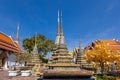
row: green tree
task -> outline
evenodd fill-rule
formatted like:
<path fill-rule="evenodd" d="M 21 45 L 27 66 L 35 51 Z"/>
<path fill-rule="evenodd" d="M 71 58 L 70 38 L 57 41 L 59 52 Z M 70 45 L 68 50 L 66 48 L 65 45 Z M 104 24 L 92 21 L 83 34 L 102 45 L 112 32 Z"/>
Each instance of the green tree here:
<path fill-rule="evenodd" d="M 31 60 L 32 57 L 32 54 L 31 54 L 27 52 L 22 52 L 24 53 L 18 54 L 16 56 L 16 61 L 19 63 L 25 63 L 25 67 L 26 65 L 27 62 L 31 62 L 32 58 Z"/>
<path fill-rule="evenodd" d="M 54 42 L 52 40 L 48 39 L 43 35 L 41 34 L 37 34 L 39 35 L 34 35 L 30 38 L 27 38 L 23 40 L 23 45 L 24 49 L 28 51 L 30 54 L 33 49 L 35 45 L 35 39 L 36 39 L 37 49 L 38 47 L 38 54 L 39 52 L 42 56 L 46 56 L 48 52 L 52 51 L 52 50 L 54 46 Z M 36 37 L 36 38 L 35 38 L 35 37 Z"/>
<path fill-rule="evenodd" d="M 41 59 L 43 63 L 48 63 L 48 58 L 44 58 L 43 56 L 39 55 L 40 61 Z"/>

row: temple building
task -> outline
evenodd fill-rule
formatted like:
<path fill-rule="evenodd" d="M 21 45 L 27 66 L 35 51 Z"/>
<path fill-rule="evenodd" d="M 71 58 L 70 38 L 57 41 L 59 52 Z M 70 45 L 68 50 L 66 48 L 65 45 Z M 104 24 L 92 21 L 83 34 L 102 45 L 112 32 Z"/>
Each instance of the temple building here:
<path fill-rule="evenodd" d="M 62 15 L 60 11 L 58 11 L 58 28 L 55 44 L 56 45 L 53 49 L 53 52 L 52 56 L 49 61 L 48 67 L 50 68 L 48 69 L 57 70 L 73 70 L 81 68 L 78 66 L 80 65 L 74 64 L 73 59 L 70 55 L 69 53 L 68 55 L 68 51 L 65 40 L 62 27 L 62 22 L 61 17 Z"/>
<path fill-rule="evenodd" d="M 15 59 L 16 55 L 21 53 L 21 50 L 19 42 L 19 27 L 18 25 L 17 38 L 15 42 L 11 36 L 7 36 L 7 35 L 1 32 L 0 33 L 0 69 L 7 70 L 13 66 L 17 64 L 16 63 Z"/>
<path fill-rule="evenodd" d="M 68 53 L 73 60 L 74 58 L 73 52 L 69 51 Z"/>
<path fill-rule="evenodd" d="M 105 45 L 103 44 L 107 44 L 110 50 L 111 51 L 115 51 L 113 50 L 120 52 L 120 42 L 117 40 L 97 40 L 93 42 L 89 45 L 85 47 L 84 51 L 90 50 L 94 48 L 97 44 L 100 44 L 98 43 Z M 116 63 L 115 61 L 111 66 L 113 68 L 115 69 L 113 70 L 120 70 L 120 65 L 118 64 L 119 62 Z"/>

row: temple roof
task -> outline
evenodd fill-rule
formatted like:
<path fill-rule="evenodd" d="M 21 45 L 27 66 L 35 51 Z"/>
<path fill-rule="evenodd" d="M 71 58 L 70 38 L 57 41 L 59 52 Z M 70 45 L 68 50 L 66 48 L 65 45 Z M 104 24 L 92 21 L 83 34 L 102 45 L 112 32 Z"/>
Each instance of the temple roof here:
<path fill-rule="evenodd" d="M 120 45 L 113 45 L 115 46 L 111 45 L 108 47 L 113 50 L 120 50 Z"/>
<path fill-rule="evenodd" d="M 120 50 L 120 42 L 119 42 L 115 40 L 99 40 L 99 42 L 102 42 L 104 44 L 108 44 L 110 49 L 113 50 Z"/>
<path fill-rule="evenodd" d="M 76 48 L 73 50 L 73 54 L 76 55 L 78 53 L 79 49 L 80 48 Z"/>
<path fill-rule="evenodd" d="M 120 45 L 120 42 L 119 42 L 115 40 L 97 40 L 100 42 L 105 43 L 111 45 Z"/>
<path fill-rule="evenodd" d="M 68 52 L 68 53 L 71 57 L 72 59 L 74 55 L 73 56 L 73 52 Z"/>
<path fill-rule="evenodd" d="M 116 40 L 99 40 L 92 42 L 92 44 L 87 46 L 88 47 L 85 47 L 86 50 L 91 48 L 95 46 L 94 42 L 95 43 L 99 43 L 97 44 L 101 43 L 104 44 L 108 44 L 108 45 L 111 51 L 112 50 L 120 50 L 120 42 Z"/>
<path fill-rule="evenodd" d="M 14 41 L 12 37 L 8 36 L 5 34 L 1 32 L 0 33 L 0 48 L 6 50 L 18 53 L 21 52 L 21 49 L 19 44 Z"/>
<path fill-rule="evenodd" d="M 9 44 L 13 44 L 13 43 L 12 39 L 8 36 L 4 34 L 1 32 L 0 33 L 0 40 L 7 42 Z"/>

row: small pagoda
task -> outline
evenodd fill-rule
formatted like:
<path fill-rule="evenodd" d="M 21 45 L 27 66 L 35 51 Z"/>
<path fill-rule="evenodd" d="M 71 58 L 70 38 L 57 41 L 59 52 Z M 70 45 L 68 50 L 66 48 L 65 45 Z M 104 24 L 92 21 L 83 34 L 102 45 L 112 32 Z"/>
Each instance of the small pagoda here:
<path fill-rule="evenodd" d="M 32 63 L 36 64 L 40 64 L 41 62 L 41 61 L 39 57 L 38 49 L 36 43 L 34 47 L 32 54 L 33 52 L 33 58 Z"/>
<path fill-rule="evenodd" d="M 68 49 L 67 49 L 64 36 L 62 28 L 62 24 L 61 17 L 62 15 L 60 11 L 58 11 L 58 29 L 55 43 L 55 47 L 53 48 L 53 52 L 52 56 L 49 60 L 48 65 L 47 65 L 49 69 L 54 70 L 75 70 L 76 68 L 76 70 L 80 69 L 80 66 L 79 65 L 74 63 L 73 59 L 71 57 L 68 53 Z"/>
<path fill-rule="evenodd" d="M 93 66 L 92 64 L 87 63 L 84 57 L 85 57 L 85 55 L 83 51 L 82 45 L 81 41 L 80 44 L 79 48 L 75 48 L 75 52 L 74 50 L 76 56 L 76 60 L 75 63 L 80 65 L 80 68 L 85 69 L 83 68 L 87 69 Z"/>
<path fill-rule="evenodd" d="M 76 64 L 80 64 L 81 67 L 83 53 L 82 44 L 80 41 L 80 47 L 79 45 L 78 53 L 75 55 L 77 55 L 76 60 Z"/>
<path fill-rule="evenodd" d="M 26 66 L 30 67 L 31 70 L 35 65 L 40 65 L 42 62 L 39 57 L 38 48 L 37 47 L 36 40 L 36 36 L 35 38 L 35 45 L 33 50 L 31 54 L 32 54 L 32 58 L 31 62 L 27 63 Z"/>

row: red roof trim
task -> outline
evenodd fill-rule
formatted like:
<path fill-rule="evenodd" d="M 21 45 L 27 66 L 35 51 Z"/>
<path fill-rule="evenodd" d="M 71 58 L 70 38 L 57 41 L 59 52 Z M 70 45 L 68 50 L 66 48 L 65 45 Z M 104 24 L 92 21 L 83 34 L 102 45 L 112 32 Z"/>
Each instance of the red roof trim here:
<path fill-rule="evenodd" d="M 0 41 L 9 45 L 14 46 L 14 45 L 5 41 L 1 39 L 0 40 Z"/>
<path fill-rule="evenodd" d="M 0 42 L 0 45 L 4 46 L 8 48 L 15 49 L 13 50 L 18 50 L 17 47 L 13 46 L 15 47 L 12 47 L 3 43 Z"/>
<path fill-rule="evenodd" d="M 10 50 L 8 51 L 17 52 L 19 51 L 17 50 L 6 47 L 2 45 L 1 44 L 0 48 Z"/>

